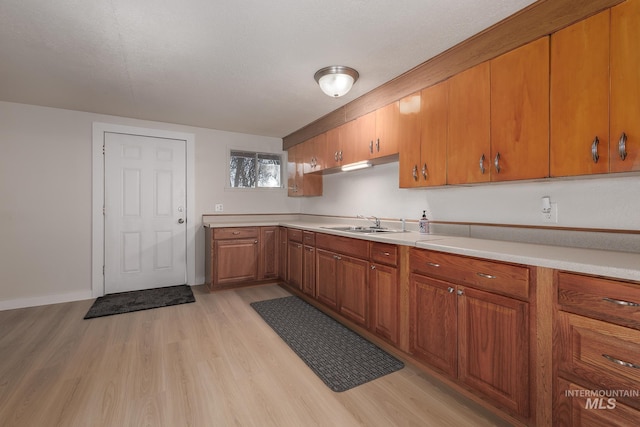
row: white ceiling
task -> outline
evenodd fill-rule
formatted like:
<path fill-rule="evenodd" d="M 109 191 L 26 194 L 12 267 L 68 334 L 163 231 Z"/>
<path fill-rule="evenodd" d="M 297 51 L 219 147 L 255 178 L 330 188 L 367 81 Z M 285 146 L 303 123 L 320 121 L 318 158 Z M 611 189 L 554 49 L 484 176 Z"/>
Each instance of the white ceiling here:
<path fill-rule="evenodd" d="M 403 73 L 532 3 L 534 0 L 274 0 L 0 0 L 0 100 L 107 114 L 268 136 L 283 137 Z M 349 95 L 333 100 L 322 93 L 313 78 L 315 71 L 329 65 L 347 65 L 359 70 L 360 78 Z"/>

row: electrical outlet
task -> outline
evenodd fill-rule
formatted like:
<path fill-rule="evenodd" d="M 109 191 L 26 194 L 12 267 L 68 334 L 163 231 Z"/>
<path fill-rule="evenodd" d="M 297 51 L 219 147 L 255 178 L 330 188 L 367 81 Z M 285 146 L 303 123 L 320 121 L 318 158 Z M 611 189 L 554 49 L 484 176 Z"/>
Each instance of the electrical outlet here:
<path fill-rule="evenodd" d="M 215 211 L 218 212 L 223 212 L 223 204 L 215 204 Z"/>
<path fill-rule="evenodd" d="M 546 223 L 558 223 L 558 210 L 557 203 L 551 203 L 550 206 L 551 207 L 549 212 L 543 212 L 542 215 L 542 221 Z"/>

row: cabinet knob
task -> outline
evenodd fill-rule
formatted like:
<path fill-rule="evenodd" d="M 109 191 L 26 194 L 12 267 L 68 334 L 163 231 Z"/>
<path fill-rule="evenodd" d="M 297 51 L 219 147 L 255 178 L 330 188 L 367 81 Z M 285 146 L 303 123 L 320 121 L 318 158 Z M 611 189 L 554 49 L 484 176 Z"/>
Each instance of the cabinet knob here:
<path fill-rule="evenodd" d="M 479 161 L 479 167 L 482 175 L 483 174 L 485 173 L 485 169 L 484 165 L 485 157 L 483 153 Z"/>
<path fill-rule="evenodd" d="M 500 153 L 498 152 L 495 157 L 494 160 L 494 166 L 497 173 L 500 173 L 501 168 L 499 163 L 500 161 Z"/>
<path fill-rule="evenodd" d="M 418 168 L 415 164 L 412 170 L 412 175 L 415 181 L 419 180 L 418 179 Z"/>
<path fill-rule="evenodd" d="M 258 240 L 254 240 L 254 244 L 257 244 L 258 242 Z"/>
<path fill-rule="evenodd" d="M 427 167 L 426 163 L 424 163 L 421 170 L 423 177 L 426 180 L 428 176 L 427 171 Z"/>
<path fill-rule="evenodd" d="M 452 293 L 456 290 L 452 287 L 448 287 L 447 290 L 449 293 Z"/>
<path fill-rule="evenodd" d="M 371 265 L 370 268 L 371 270 L 375 270 L 376 268 L 376 266 L 375 265 Z"/>
<path fill-rule="evenodd" d="M 458 290 L 457 293 L 457 295 L 462 296 L 464 294 L 463 290 Z"/>

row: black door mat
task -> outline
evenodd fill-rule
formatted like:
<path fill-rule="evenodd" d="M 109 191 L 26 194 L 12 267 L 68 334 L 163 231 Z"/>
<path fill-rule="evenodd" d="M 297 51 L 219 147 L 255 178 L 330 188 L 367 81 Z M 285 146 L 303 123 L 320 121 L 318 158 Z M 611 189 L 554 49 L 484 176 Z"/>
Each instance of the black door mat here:
<path fill-rule="evenodd" d="M 195 302 L 195 298 L 190 286 L 186 285 L 182 285 L 110 294 L 97 298 L 94 303 L 83 319 L 87 319 L 144 310 L 168 306 Z"/>

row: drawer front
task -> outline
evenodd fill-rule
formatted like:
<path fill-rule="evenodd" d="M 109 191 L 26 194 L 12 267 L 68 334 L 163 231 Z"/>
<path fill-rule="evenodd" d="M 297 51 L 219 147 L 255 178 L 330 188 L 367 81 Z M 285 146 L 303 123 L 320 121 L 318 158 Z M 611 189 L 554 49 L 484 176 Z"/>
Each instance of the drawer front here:
<path fill-rule="evenodd" d="M 346 255 L 350 255 L 362 259 L 368 259 L 368 246 L 369 242 L 365 240 L 349 238 L 321 233 L 316 233 L 316 247 Z"/>
<path fill-rule="evenodd" d="M 380 243 L 376 242 L 372 242 L 370 249 L 370 259 L 375 262 L 392 266 L 397 266 L 398 250 L 396 245 Z"/>
<path fill-rule="evenodd" d="M 315 246 L 315 234 L 314 232 L 304 231 L 303 234 L 303 243 L 306 245 L 311 246 Z"/>
<path fill-rule="evenodd" d="M 294 241 L 298 242 L 302 242 L 303 240 L 303 231 L 299 229 L 288 228 L 288 239 Z"/>
<path fill-rule="evenodd" d="M 617 398 L 603 397 L 595 397 L 590 394 L 592 391 L 560 378 L 558 382 L 558 393 L 554 416 L 554 425 L 563 426 L 589 426 L 624 427 L 637 425 L 640 418 L 640 412 L 621 403 Z"/>
<path fill-rule="evenodd" d="M 225 239 L 257 238 L 259 233 L 258 227 L 229 227 L 225 228 L 214 228 L 214 239 L 218 240 Z"/>
<path fill-rule="evenodd" d="M 640 283 L 626 282 L 596 277 L 563 272 L 557 272 L 558 292 L 558 302 L 562 310 L 584 315 L 606 321 L 637 329 L 640 329 Z"/>
<path fill-rule="evenodd" d="M 555 347 L 558 352 L 558 363 L 559 375 L 590 389 L 597 390 L 631 390 L 637 393 L 640 388 L 640 331 L 564 312 L 559 312 Z M 630 397 L 620 396 L 619 401 L 636 408 L 640 410 L 640 399 L 636 396 Z"/>
<path fill-rule="evenodd" d="M 410 254 L 410 267 L 412 272 L 440 278 L 456 283 L 467 285 L 508 296 L 510 296 L 524 300 L 529 300 L 529 271 L 527 267 L 449 254 L 421 249 L 412 248 Z"/>

